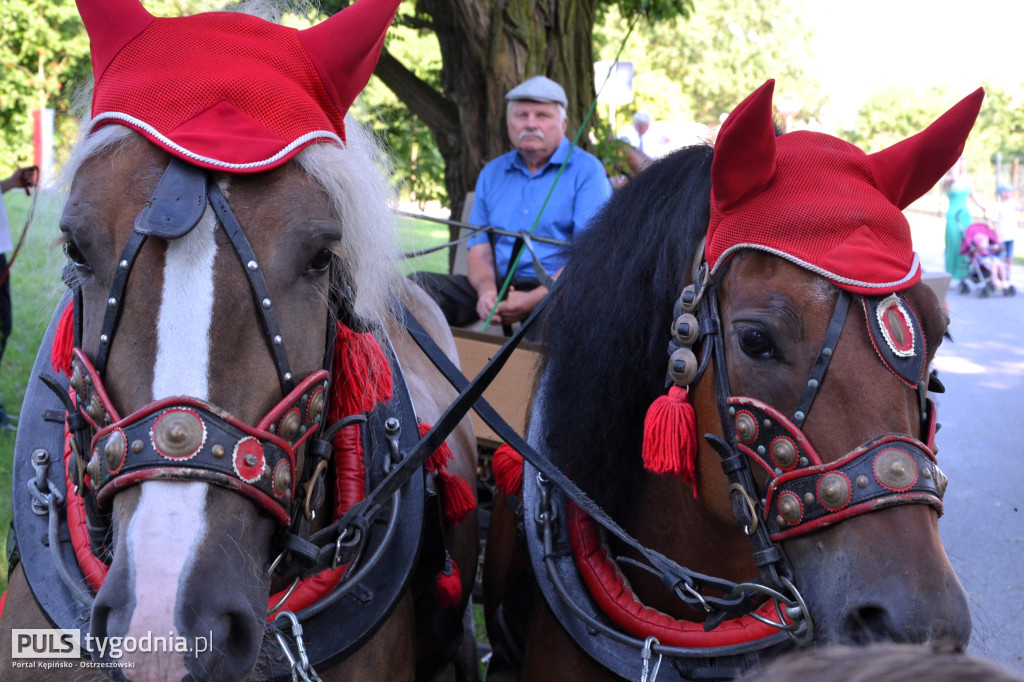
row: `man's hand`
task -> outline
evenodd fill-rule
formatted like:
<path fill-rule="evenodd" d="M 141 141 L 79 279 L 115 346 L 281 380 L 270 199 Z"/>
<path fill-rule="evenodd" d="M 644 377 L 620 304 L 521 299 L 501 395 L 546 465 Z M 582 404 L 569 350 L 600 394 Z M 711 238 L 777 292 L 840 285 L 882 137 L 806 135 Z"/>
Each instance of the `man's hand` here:
<path fill-rule="evenodd" d="M 25 189 L 27 195 L 29 188 L 35 187 L 38 183 L 39 169 L 34 166 L 18 169 L 7 178 L 0 182 L 0 191 L 5 192 L 18 187 Z"/>
<path fill-rule="evenodd" d="M 519 322 L 525 320 L 548 292 L 546 287 L 541 286 L 528 292 L 517 291 L 514 287 L 510 287 L 506 300 L 501 303 L 498 309 L 501 318 L 501 322 L 506 323 Z"/>
<path fill-rule="evenodd" d="M 496 290 L 488 290 L 479 296 L 476 306 L 476 312 L 481 320 L 486 320 L 494 307 L 497 298 L 497 294 Z M 497 324 L 502 324 L 501 309 L 499 308 L 490 322 Z"/>

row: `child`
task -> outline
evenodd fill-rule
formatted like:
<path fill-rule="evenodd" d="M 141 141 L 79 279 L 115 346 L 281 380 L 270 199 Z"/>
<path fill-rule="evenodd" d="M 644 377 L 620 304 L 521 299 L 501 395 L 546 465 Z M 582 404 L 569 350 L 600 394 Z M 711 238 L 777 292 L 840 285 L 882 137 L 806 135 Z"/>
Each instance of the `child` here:
<path fill-rule="evenodd" d="M 1008 279 L 1013 259 L 1014 238 L 1022 208 L 1020 203 L 1015 198 L 1016 190 L 1013 186 L 1000 184 L 997 189 L 997 202 L 995 210 L 995 216 L 992 226 L 1002 241 L 1002 255 L 1006 266 Z"/>
<path fill-rule="evenodd" d="M 1008 267 L 998 254 L 1003 249 L 999 243 L 993 243 L 987 235 L 979 231 L 974 234 L 971 245 L 971 250 L 976 254 L 980 264 L 991 272 L 993 283 L 1005 296 L 1015 295 L 1015 288 L 1010 284 L 1008 276 Z"/>

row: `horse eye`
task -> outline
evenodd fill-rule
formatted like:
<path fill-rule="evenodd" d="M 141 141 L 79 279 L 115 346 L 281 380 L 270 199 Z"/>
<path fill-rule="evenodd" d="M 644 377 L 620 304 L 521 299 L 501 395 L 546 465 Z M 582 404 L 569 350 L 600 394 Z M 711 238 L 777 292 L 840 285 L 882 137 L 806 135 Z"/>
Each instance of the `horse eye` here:
<path fill-rule="evenodd" d="M 775 347 L 769 335 L 760 329 L 752 327 L 747 327 L 739 330 L 738 334 L 738 338 L 741 350 L 749 356 L 764 359 L 771 359 L 776 357 Z"/>
<path fill-rule="evenodd" d="M 64 244 L 64 252 L 67 258 L 78 268 L 89 268 L 87 260 L 85 256 L 74 241 L 67 240 Z"/>
<path fill-rule="evenodd" d="M 325 272 L 328 268 L 333 258 L 333 253 L 328 249 L 321 249 L 307 266 L 307 273 L 318 273 Z"/>

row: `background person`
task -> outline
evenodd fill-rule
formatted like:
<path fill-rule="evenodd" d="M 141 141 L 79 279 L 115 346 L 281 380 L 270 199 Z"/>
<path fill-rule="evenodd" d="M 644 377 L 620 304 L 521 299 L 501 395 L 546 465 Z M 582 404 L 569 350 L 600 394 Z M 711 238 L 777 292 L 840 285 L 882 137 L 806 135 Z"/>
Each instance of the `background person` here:
<path fill-rule="evenodd" d="M 953 280 L 963 280 L 969 275 L 968 260 L 959 250 L 966 230 L 973 222 L 968 206 L 969 199 L 985 213 L 986 209 L 978 200 L 974 193 L 965 157 L 961 156 L 943 180 L 942 187 L 949 201 L 946 217 L 945 248 L 945 269 L 951 275 Z"/>
<path fill-rule="evenodd" d="M 490 226 L 513 232 L 530 231 L 539 215 L 539 221 L 531 236 L 570 241 L 581 232 L 612 191 L 601 161 L 578 147 L 570 151 L 571 143 L 565 136 L 567 125 L 567 99 L 563 87 L 545 76 L 536 76 L 507 92 L 507 130 L 514 149 L 486 164 L 478 177 L 470 220 L 473 225 Z M 501 286 L 515 257 L 515 237 L 495 235 L 493 248 L 486 232 L 468 240 L 467 275 L 447 275 L 425 272 L 413 273 L 412 278 L 437 300 L 450 325 L 464 326 L 491 315 Z M 504 325 L 524 320 L 549 291 L 540 282 L 529 250 L 523 249 L 505 300 L 500 303 L 491 322 Z M 544 271 L 556 278 L 566 262 L 562 247 L 534 241 L 533 246 Z M 565 165 L 551 196 L 547 198 L 564 161 Z"/>
<path fill-rule="evenodd" d="M 648 134 L 652 121 L 651 115 L 642 111 L 634 113 L 632 126 L 628 126 L 619 134 L 618 139 L 625 141 L 629 144 L 645 154 L 653 157 L 651 146 L 649 143 L 651 138 Z M 645 143 L 647 147 L 645 150 Z"/>
<path fill-rule="evenodd" d="M 997 189 L 997 201 L 992 226 L 998 235 L 1002 243 L 1002 255 L 1008 274 L 1012 265 L 1013 258 L 1015 234 L 1017 230 L 1022 209 L 1020 202 L 1016 198 L 1016 190 L 1013 186 L 1000 184 Z"/>
<path fill-rule="evenodd" d="M 10 280 L 6 254 L 13 250 L 13 245 L 6 210 L 1 195 L 15 188 L 23 188 L 27 192 L 29 188 L 35 187 L 38 181 L 38 169 L 34 167 L 18 169 L 8 177 L 0 181 L 0 276 L 6 275 L 0 285 L 0 359 L 1 361 L 13 325 Z M 0 403 L 0 429 L 11 430 L 16 429 L 8 417 L 4 406 Z"/>

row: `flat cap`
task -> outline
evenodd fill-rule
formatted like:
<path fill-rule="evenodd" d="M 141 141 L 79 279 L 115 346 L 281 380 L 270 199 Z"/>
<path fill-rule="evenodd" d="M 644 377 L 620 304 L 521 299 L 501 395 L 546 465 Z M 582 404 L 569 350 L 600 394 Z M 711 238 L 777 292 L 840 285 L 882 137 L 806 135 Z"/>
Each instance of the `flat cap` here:
<path fill-rule="evenodd" d="M 568 104 L 565 92 L 561 85 L 545 76 L 540 75 L 529 79 L 518 85 L 507 93 L 506 100 L 511 101 L 518 101 L 523 100 L 541 102 L 551 102 L 559 104 L 567 108 Z"/>

